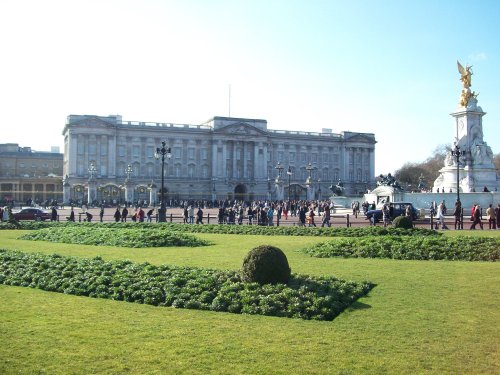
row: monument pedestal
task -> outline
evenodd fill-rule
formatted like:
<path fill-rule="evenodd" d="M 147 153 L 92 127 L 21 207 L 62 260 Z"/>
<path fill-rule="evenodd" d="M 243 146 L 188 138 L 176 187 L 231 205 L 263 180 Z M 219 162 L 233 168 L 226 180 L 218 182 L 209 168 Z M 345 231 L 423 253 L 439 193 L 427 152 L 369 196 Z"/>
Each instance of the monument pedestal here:
<path fill-rule="evenodd" d="M 486 114 L 477 103 L 477 98 L 474 96 L 469 98 L 465 106 L 460 106 L 451 116 L 455 117 L 456 133 L 455 143 L 461 151 L 465 151 L 465 155 L 460 158 L 458 169 L 459 176 L 459 188 L 461 192 L 473 192 L 483 191 L 485 188 L 492 191 L 499 188 L 500 182 L 497 178 L 497 174 L 496 169 L 493 163 L 493 153 L 491 149 L 483 139 L 482 117 Z M 444 168 L 441 169 L 439 177 L 435 180 L 433 190 L 435 193 L 439 189 L 440 192 L 457 192 L 457 163 L 454 156 L 450 154 L 446 156 Z"/>

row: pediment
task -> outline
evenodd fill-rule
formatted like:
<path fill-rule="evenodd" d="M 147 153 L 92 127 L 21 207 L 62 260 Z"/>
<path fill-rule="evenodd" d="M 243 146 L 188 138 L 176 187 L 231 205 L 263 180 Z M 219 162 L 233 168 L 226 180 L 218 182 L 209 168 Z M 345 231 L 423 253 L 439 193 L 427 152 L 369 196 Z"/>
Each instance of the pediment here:
<path fill-rule="evenodd" d="M 258 136 L 267 135 L 267 132 L 257 128 L 254 126 L 244 122 L 239 122 L 237 123 L 231 124 L 221 128 L 215 130 L 214 133 L 231 135 L 236 136 L 240 135 L 243 136 Z"/>
<path fill-rule="evenodd" d="M 96 116 L 97 117 L 91 117 L 83 118 L 80 120 L 76 121 L 71 124 L 73 126 L 87 126 L 96 127 L 98 126 L 113 127 L 117 124 L 109 122 L 103 120 L 103 119 Z"/>
<path fill-rule="evenodd" d="M 348 136 L 343 139 L 348 142 L 368 143 L 375 143 L 375 140 L 373 136 L 370 137 L 370 136 L 363 134 L 353 134 L 355 135 Z"/>

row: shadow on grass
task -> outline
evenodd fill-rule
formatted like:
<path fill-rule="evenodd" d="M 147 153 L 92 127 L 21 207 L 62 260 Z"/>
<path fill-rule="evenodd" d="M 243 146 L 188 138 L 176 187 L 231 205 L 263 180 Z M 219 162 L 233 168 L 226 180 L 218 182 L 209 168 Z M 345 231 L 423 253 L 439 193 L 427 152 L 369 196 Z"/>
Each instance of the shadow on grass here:
<path fill-rule="evenodd" d="M 372 308 L 372 306 L 368 304 L 363 303 L 358 301 L 356 301 L 350 305 L 346 310 L 347 311 L 363 310 Z"/>

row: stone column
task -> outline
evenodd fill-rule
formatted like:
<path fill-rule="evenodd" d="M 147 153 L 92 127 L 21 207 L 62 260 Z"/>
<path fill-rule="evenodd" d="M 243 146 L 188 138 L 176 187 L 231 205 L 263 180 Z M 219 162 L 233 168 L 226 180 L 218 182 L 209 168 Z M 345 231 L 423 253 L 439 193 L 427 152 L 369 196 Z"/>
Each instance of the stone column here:
<path fill-rule="evenodd" d="M 243 155 L 242 159 L 243 167 L 243 178 L 246 179 L 248 178 L 247 164 L 248 160 L 247 161 L 248 144 L 247 142 L 243 142 L 243 152 L 242 150 Z"/>
<path fill-rule="evenodd" d="M 149 201 L 150 199 L 150 205 L 153 205 L 151 206 L 156 207 L 157 203 L 157 196 L 158 190 L 156 184 L 152 183 L 149 190 L 150 194 L 150 196 Z"/>
<path fill-rule="evenodd" d="M 95 179 L 89 179 L 88 184 L 88 198 L 87 196 L 88 203 L 89 205 L 96 200 L 97 196 L 97 183 Z"/>
<path fill-rule="evenodd" d="M 218 176 L 217 169 L 218 158 L 217 157 L 218 150 L 217 143 L 213 141 L 212 146 L 211 162 L 212 164 L 212 178 Z"/>
<path fill-rule="evenodd" d="M 132 181 L 129 179 L 128 178 L 125 182 L 125 198 L 126 202 L 134 202 L 134 187 Z"/>
<path fill-rule="evenodd" d="M 254 170 L 254 180 L 258 179 L 260 176 L 260 174 L 258 172 L 258 156 L 259 146 L 256 141 L 255 143 L 254 141 L 254 158 L 253 162 Z"/>
<path fill-rule="evenodd" d="M 234 179 L 237 178 L 237 141 L 233 141 L 233 148 L 232 146 L 233 152 L 233 156 L 232 161 L 233 159 L 232 172 L 232 176 Z"/>
<path fill-rule="evenodd" d="M 229 178 L 229 177 L 227 174 L 227 141 L 224 140 L 222 146 L 222 177 Z"/>
<path fill-rule="evenodd" d="M 63 204 L 69 204 L 71 197 L 71 187 L 68 181 L 67 175 L 63 180 Z"/>
<path fill-rule="evenodd" d="M 76 136 L 70 133 L 69 136 L 69 146 L 68 144 L 69 149 L 68 151 L 70 155 L 68 159 L 69 163 L 67 174 L 70 176 L 76 176 L 77 174 L 77 147 L 78 141 Z"/>

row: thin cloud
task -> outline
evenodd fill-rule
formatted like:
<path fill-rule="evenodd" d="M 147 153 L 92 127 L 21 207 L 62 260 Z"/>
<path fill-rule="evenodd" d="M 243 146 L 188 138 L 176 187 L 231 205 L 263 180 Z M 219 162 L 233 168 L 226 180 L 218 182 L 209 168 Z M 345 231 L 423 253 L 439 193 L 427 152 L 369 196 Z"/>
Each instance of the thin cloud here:
<path fill-rule="evenodd" d="M 485 52 L 479 52 L 481 53 L 472 54 L 474 55 L 469 55 L 469 59 L 472 61 L 483 61 L 487 59 L 487 56 Z"/>

